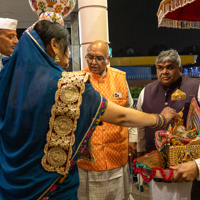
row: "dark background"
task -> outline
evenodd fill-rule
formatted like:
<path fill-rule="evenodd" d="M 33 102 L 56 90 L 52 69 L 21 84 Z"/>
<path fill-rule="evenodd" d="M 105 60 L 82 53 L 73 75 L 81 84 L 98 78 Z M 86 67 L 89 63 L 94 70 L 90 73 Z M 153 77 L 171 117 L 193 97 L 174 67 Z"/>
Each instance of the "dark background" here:
<path fill-rule="evenodd" d="M 166 28 L 162 27 L 158 28 L 158 22 L 156 14 L 158 10 L 161 0 L 108 0 L 108 12 L 109 34 L 110 46 L 112 50 L 113 57 L 142 56 L 157 56 L 161 50 L 166 50 L 172 48 L 177 50 L 180 55 L 187 55 L 191 54 L 196 55 L 200 55 L 200 29 L 180 29 Z M 18 34 L 19 38 L 25 29 L 17 29 Z M 134 53 L 127 53 L 128 48 L 134 49 Z"/>
<path fill-rule="evenodd" d="M 108 11 L 109 31 L 110 47 L 112 47 L 113 53 L 113 57 L 126 56 L 156 56 L 160 51 L 165 50 L 171 48 L 178 50 L 181 55 L 194 54 L 199 54 L 200 38 L 200 30 L 196 29 L 180 29 L 166 28 L 162 27 L 158 28 L 158 22 L 156 14 L 158 10 L 161 0 L 125 0 L 121 1 L 117 0 L 108 0 Z M 128 55 L 126 51 L 127 51 L 128 47 L 134 49 L 134 55 Z"/>

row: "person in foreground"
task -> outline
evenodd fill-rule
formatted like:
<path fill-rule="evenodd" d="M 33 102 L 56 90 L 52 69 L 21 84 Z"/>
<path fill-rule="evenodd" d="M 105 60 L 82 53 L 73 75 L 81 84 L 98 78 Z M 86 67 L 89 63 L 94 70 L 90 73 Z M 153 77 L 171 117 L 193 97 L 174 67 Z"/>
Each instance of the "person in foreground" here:
<path fill-rule="evenodd" d="M 93 199 L 98 195 L 98 200 L 123 199 L 127 200 L 128 199 L 132 189 L 132 183 L 130 178 L 130 174 L 128 160 L 132 161 L 132 156 L 133 158 L 136 149 L 135 142 L 137 142 L 137 128 L 128 128 L 106 123 L 97 127 L 93 134 L 91 142 L 92 148 L 91 159 L 86 158 L 82 155 L 78 162 L 80 185 L 78 192 L 78 198 L 82 200 Z M 90 44 L 87 50 L 86 60 L 89 66 L 81 71 L 91 73 L 91 79 L 94 89 L 109 100 L 121 106 L 132 108 L 133 106 L 133 101 L 126 80 L 126 73 L 114 68 L 109 67 L 110 58 L 109 51 L 109 46 L 104 41 L 98 40 Z"/>
<path fill-rule="evenodd" d="M 190 103 L 194 95 L 199 104 L 200 98 L 199 88 L 200 82 L 199 80 L 190 78 L 182 75 L 182 71 L 181 60 L 177 50 L 172 50 L 162 51 L 158 56 L 155 63 L 157 71 L 157 75 L 158 79 L 152 83 L 148 84 L 142 91 L 139 97 L 137 106 L 137 110 L 143 111 L 149 113 L 158 113 L 165 107 L 169 106 L 179 112 L 180 112 L 184 106 L 183 117 L 185 126 Z M 150 192 L 152 200 L 166 199 L 171 199 L 182 200 L 183 198 L 190 199 L 190 193 L 192 185 L 192 182 L 184 183 L 166 183 L 159 179 L 155 179 L 150 182 L 151 189 Z M 155 136 L 155 132 L 159 130 L 158 128 L 140 127 L 138 129 L 138 138 L 137 149 L 139 157 L 145 153 L 145 151 L 148 153 L 156 149 L 154 140 Z M 172 168 L 175 169 L 174 173 L 173 180 L 178 180 L 179 182 L 182 180 L 188 180 L 193 181 L 192 179 L 196 178 L 199 172 L 197 173 L 198 166 L 196 165 L 200 162 L 198 160 L 186 163 Z M 186 94 L 186 99 L 181 100 L 177 101 L 171 101 L 171 95 L 178 89 Z M 191 167 L 192 170 L 189 174 L 187 168 L 183 168 L 186 166 Z M 168 127 L 167 125 L 163 130 L 167 129 Z"/>
<path fill-rule="evenodd" d="M 5 18 L 0 18 L 0 72 L 3 66 L 2 63 L 2 58 L 6 56 L 10 56 L 13 52 L 16 45 L 18 41 L 17 36 L 16 30 L 18 21 L 13 19 Z"/>
<path fill-rule="evenodd" d="M 83 154 L 90 138 L 97 125 L 102 121 L 128 127 L 133 126 L 147 126 L 151 125 L 164 126 L 166 122 L 177 116 L 169 107 L 165 108 L 159 115 L 146 114 L 132 109 L 124 108 L 113 103 L 108 100 L 95 91 L 89 82 L 89 74 L 85 72 L 79 72 L 69 73 L 65 72 L 63 68 L 68 64 L 69 51 L 68 34 L 66 29 L 60 25 L 46 20 L 42 20 L 35 24 L 34 30 L 25 32 L 18 43 L 10 59 L 3 60 L 5 66 L 0 73 L 0 181 L 0 199 L 18 200 L 47 199 L 77 200 L 77 190 L 79 186 L 79 179 L 77 166 L 76 162 L 80 155 Z M 156 123 L 161 120 L 162 119 L 164 123 Z"/>

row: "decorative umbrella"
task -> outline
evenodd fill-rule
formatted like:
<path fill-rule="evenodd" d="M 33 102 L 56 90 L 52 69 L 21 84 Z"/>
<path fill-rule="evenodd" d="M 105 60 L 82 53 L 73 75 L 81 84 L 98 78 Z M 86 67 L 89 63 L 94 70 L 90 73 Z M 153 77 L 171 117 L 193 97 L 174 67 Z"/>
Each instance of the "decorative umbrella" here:
<path fill-rule="evenodd" d="M 63 18 L 67 17 L 72 11 L 74 9 L 76 2 L 76 0 L 28 0 L 31 7 L 34 12 L 39 16 L 39 20 L 27 29 L 29 31 L 30 31 L 35 28 L 34 27 L 38 21 L 43 20 L 48 20 L 52 22 L 56 22 L 59 23 L 64 26 L 64 23 Z"/>
<path fill-rule="evenodd" d="M 46 11 L 50 12 L 54 12 L 59 14 L 64 18 L 68 16 L 71 13 L 75 6 L 76 2 L 76 0 L 29 0 L 30 5 L 33 11 L 39 16 L 40 16 L 40 14 Z"/>
<path fill-rule="evenodd" d="M 158 27 L 164 27 L 175 28 L 188 29 L 192 28 L 196 29 L 200 29 L 200 0 L 163 0 L 160 4 L 157 15 L 158 17 Z"/>

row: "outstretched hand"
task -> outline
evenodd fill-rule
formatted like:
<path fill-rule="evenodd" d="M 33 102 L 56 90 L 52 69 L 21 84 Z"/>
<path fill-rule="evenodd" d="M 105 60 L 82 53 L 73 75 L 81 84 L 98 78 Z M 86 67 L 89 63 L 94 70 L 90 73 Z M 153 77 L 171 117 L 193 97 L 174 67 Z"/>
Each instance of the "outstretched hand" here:
<path fill-rule="evenodd" d="M 183 163 L 176 166 L 169 166 L 171 167 L 169 168 L 174 170 L 173 178 L 172 176 L 172 181 L 182 182 L 193 181 L 199 174 L 199 170 L 195 161 L 189 161 L 184 163 Z"/>
<path fill-rule="evenodd" d="M 164 115 L 167 121 L 167 123 L 171 120 L 175 121 L 178 119 L 176 118 L 181 118 L 181 117 L 178 113 L 177 114 L 175 110 L 169 107 L 165 107 L 160 114 Z"/>

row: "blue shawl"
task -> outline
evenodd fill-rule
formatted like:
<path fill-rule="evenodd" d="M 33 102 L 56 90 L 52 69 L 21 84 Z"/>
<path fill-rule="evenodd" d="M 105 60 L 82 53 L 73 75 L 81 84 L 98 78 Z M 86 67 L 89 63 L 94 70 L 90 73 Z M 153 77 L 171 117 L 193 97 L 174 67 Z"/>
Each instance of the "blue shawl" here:
<path fill-rule="evenodd" d="M 26 33 L 22 36 L 15 49 L 12 56 L 8 59 L 4 59 L 4 66 L 0 74 L 0 165 L 0 199 L 21 200 L 27 200 L 36 199 L 40 197 L 61 174 L 54 172 L 48 172 L 44 170 L 41 164 L 41 160 L 44 154 L 44 147 L 46 143 L 46 135 L 49 129 L 49 120 L 51 116 L 51 108 L 55 101 L 55 93 L 57 89 L 57 82 L 62 76 L 61 74 L 63 70 L 45 51 L 44 45 L 37 33 L 34 30 L 30 32 L 34 40 Z M 94 129 L 97 124 L 91 124 L 93 118 L 98 117 L 97 114 L 102 106 L 102 98 L 99 93 L 95 91 L 89 83 L 85 83 L 85 91 L 82 96 L 82 103 L 80 107 L 80 116 L 77 123 L 77 128 L 75 132 L 76 141 L 73 147 L 73 152 L 72 156 L 75 161 L 62 185 L 56 190 L 50 199 L 77 199 L 76 195 L 79 184 L 79 180 L 76 162 L 81 151 L 77 151 L 88 132 L 88 128 L 92 125 Z M 85 141 L 85 145 L 87 144 L 89 137 Z"/>

